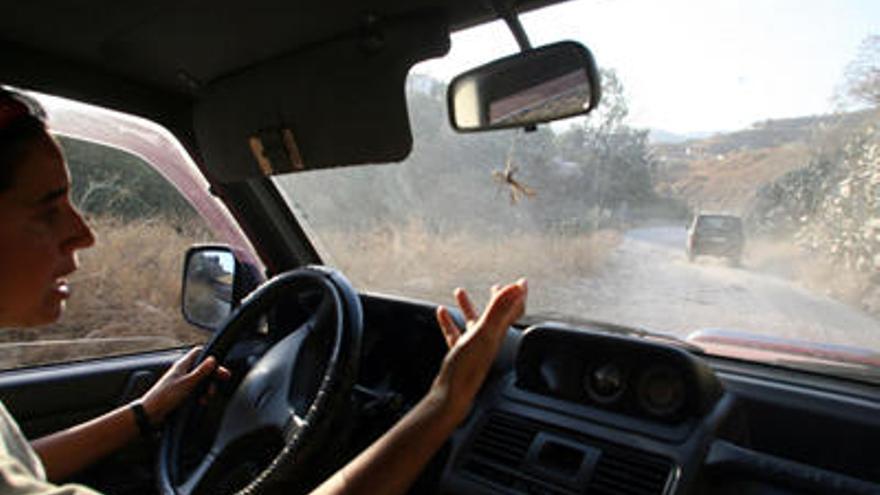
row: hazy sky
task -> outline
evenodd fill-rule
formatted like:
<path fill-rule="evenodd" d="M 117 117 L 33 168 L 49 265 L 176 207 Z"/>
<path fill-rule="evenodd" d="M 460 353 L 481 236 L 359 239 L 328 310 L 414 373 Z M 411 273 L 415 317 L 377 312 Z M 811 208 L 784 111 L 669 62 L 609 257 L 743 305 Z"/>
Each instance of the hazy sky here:
<path fill-rule="evenodd" d="M 590 47 L 600 67 L 613 68 L 619 73 L 630 102 L 630 122 L 635 125 L 656 128 L 679 133 L 739 129 L 759 120 L 823 113 L 832 108 L 832 98 L 847 64 L 853 59 L 862 40 L 869 34 L 880 34 L 880 0 L 577 0 L 525 15 L 523 21 L 534 46 L 563 39 L 575 39 Z M 495 57 L 516 51 L 515 43 L 504 25 L 496 23 L 453 35 L 452 51 L 446 58 L 421 64 L 415 71 L 445 78 Z"/>

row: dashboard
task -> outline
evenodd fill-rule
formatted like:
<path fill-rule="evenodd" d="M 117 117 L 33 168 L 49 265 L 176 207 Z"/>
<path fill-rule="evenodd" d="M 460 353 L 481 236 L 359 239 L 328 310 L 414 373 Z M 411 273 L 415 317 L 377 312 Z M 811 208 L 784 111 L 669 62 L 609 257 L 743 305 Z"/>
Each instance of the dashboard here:
<path fill-rule="evenodd" d="M 688 424 L 708 411 L 721 395 L 722 387 L 712 370 L 702 361 L 680 348 L 600 333 L 592 333 L 559 325 L 543 325 L 530 328 L 523 333 L 516 359 L 515 370 L 516 387 L 510 392 L 513 396 L 520 390 L 589 407 L 597 411 L 615 412 L 618 426 L 639 430 L 647 434 L 661 433 L 663 437 L 673 440 L 686 433 L 686 429 L 673 427 Z M 649 422 L 656 422 L 673 428 L 659 428 Z"/>
<path fill-rule="evenodd" d="M 876 443 L 867 450 L 846 448 L 847 439 L 878 437 L 877 403 L 870 404 L 858 427 L 832 415 L 803 423 L 803 410 L 786 414 L 774 405 L 761 414 L 754 405 L 774 403 L 763 388 L 749 387 L 732 377 L 726 380 L 703 359 L 679 347 L 606 333 L 597 328 L 573 328 L 556 324 L 538 325 L 515 335 L 506 363 L 484 390 L 466 425 L 457 433 L 447 460 L 440 493 L 581 494 L 657 495 L 683 493 L 750 493 L 759 494 L 839 493 L 880 494 L 880 471 L 868 461 L 861 470 L 852 470 L 855 460 L 879 451 Z M 825 447 L 838 449 L 836 464 L 809 448 L 801 458 L 791 459 L 791 442 L 820 433 L 805 428 L 821 426 L 843 435 L 825 443 Z M 784 432 L 777 441 L 748 438 L 768 425 Z"/>
<path fill-rule="evenodd" d="M 705 444 L 695 432 L 723 396 L 722 384 L 706 364 L 680 348 L 631 338 L 554 324 L 531 327 L 518 336 L 511 369 L 493 384 L 494 393 L 483 397 L 479 411 L 463 433 L 455 464 L 448 477 L 448 493 L 522 493 L 561 494 L 578 493 L 617 494 L 655 494 L 674 493 L 681 482 L 687 460 Z"/>
<path fill-rule="evenodd" d="M 601 325 L 544 323 L 523 330 L 511 329 L 471 412 L 410 493 L 473 494 L 620 494 L 627 495 L 706 494 L 790 495 L 795 494 L 880 494 L 880 395 L 876 386 L 776 367 L 709 356 L 684 347 L 642 337 L 631 337 Z M 364 301 L 369 330 L 365 352 L 374 358 L 361 377 L 368 388 L 384 382 L 412 403 L 427 390 L 446 348 L 433 320 L 433 305 L 368 296 Z"/>

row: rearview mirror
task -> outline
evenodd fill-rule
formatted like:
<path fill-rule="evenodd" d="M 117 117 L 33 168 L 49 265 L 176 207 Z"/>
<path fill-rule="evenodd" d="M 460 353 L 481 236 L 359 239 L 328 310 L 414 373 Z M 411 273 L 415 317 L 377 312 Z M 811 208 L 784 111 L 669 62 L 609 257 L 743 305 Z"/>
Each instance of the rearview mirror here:
<path fill-rule="evenodd" d="M 236 274 L 236 260 L 231 250 L 223 246 L 199 246 L 188 249 L 185 261 L 182 294 L 182 311 L 185 318 L 189 323 L 205 329 L 214 330 L 228 317 L 234 306 L 233 291 Z"/>
<path fill-rule="evenodd" d="M 449 85 L 447 100 L 451 124 L 457 131 L 466 132 L 527 126 L 587 113 L 597 106 L 600 98 L 600 85 L 598 71 L 594 59 L 587 48 L 577 42 L 565 41 L 521 52 L 473 69 L 454 78 Z"/>

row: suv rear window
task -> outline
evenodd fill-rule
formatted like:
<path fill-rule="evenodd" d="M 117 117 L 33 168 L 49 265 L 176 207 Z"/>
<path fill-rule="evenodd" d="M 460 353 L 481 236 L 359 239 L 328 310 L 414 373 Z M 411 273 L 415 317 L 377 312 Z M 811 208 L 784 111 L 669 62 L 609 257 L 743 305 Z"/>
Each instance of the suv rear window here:
<path fill-rule="evenodd" d="M 735 217 L 719 216 L 700 216 L 697 223 L 699 228 L 704 228 L 724 230 L 741 230 L 741 220 Z"/>

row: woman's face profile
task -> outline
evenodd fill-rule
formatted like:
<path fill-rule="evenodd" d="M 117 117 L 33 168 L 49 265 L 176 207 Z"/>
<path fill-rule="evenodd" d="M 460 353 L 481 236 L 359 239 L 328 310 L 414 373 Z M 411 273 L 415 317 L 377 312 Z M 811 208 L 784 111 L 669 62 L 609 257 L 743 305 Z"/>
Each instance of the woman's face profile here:
<path fill-rule="evenodd" d="M 94 244 L 94 235 L 70 201 L 69 194 L 70 180 L 66 165 L 57 143 L 46 134 L 32 142 L 17 165 L 11 186 L 0 192 L 0 326 L 28 326 L 49 323 L 57 320 L 71 291 L 65 277 L 77 268 L 75 251 Z"/>

